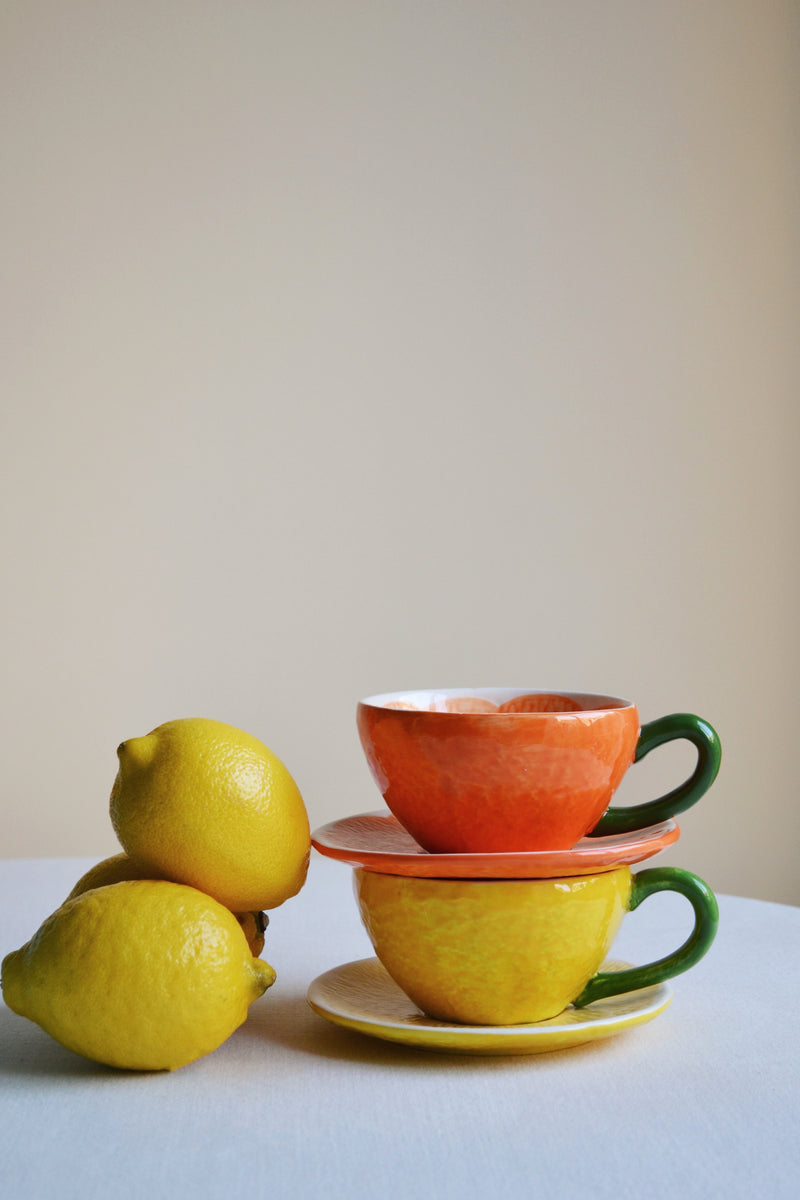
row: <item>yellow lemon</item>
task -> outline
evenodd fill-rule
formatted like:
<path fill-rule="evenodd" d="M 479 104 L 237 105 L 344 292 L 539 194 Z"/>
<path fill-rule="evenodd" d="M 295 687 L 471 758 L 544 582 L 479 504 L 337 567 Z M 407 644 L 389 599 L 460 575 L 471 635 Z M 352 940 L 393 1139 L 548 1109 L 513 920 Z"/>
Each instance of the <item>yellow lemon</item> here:
<path fill-rule="evenodd" d="M 143 866 L 136 863 L 125 853 L 121 852 L 95 864 L 76 882 L 66 899 L 70 900 L 91 889 L 123 881 L 159 878 Z"/>
<path fill-rule="evenodd" d="M 154 874 L 193 886 L 216 898 L 233 912 L 255 912 L 276 907 L 300 890 L 306 879 L 310 850 L 310 831 L 307 813 L 298 787 L 284 764 L 258 739 L 229 725 L 209 719 L 191 718 L 164 723 L 147 735 L 124 741 L 118 748 L 119 770 L 110 796 L 110 816 L 124 851 Z"/>
<path fill-rule="evenodd" d="M 127 880 L 156 878 L 154 873 L 131 859 L 124 851 L 96 863 L 75 884 L 67 898 L 69 900 L 91 889 Z M 245 934 L 252 955 L 258 957 L 263 950 L 265 942 L 265 931 L 269 920 L 263 912 L 234 913 Z"/>
<path fill-rule="evenodd" d="M 250 1003 L 275 982 L 274 968 L 250 954 L 241 926 L 227 908 L 195 889 L 166 881 L 132 880 L 90 890 L 67 902 L 48 918 L 28 944 L 6 956 L 2 964 L 2 991 L 7 1006 L 35 1022 L 64 1046 L 91 1059 L 117 1067 L 141 1070 L 175 1069 L 213 1051 L 245 1021 Z"/>
<path fill-rule="evenodd" d="M 269 919 L 264 911 L 234 914 L 244 933 L 251 953 L 255 957 L 259 957 L 263 950 L 265 942 L 265 934 Z"/>

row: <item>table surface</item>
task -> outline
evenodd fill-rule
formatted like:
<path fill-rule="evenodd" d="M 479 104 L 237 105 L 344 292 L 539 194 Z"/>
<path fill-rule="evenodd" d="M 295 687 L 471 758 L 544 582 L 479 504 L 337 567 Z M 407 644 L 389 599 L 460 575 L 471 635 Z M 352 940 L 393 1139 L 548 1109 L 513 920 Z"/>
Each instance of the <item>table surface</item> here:
<path fill-rule="evenodd" d="M 277 983 L 251 1007 L 248 1022 L 214 1053 L 174 1073 L 130 1074 L 98 1066 L 62 1048 L 34 1025 L 0 1004 L 0 1192 L 7 1200 L 215 1197 L 253 1196 L 355 1198 L 379 1195 L 450 1200 L 494 1196 L 561 1200 L 583 1192 L 594 1199 L 642 1193 L 654 1198 L 769 1195 L 773 1200 L 796 1195 L 800 1156 L 797 1133 L 800 1092 L 800 908 L 728 896 L 720 897 L 720 931 L 708 955 L 692 971 L 674 980 L 671 1006 L 649 1023 L 604 1041 L 545 1054 L 477 1058 L 393 1044 L 337 1027 L 310 1010 L 304 994 L 315 975 L 373 952 L 355 909 L 350 868 L 313 853 L 307 885 L 299 895 L 272 913 L 264 955 L 278 971 Z M 0 956 L 22 944 L 64 897 L 93 859 L 0 860 Z M 692 920 L 688 904 L 674 893 L 654 896 L 626 919 L 613 954 L 637 963 L 651 959 L 683 941 Z"/>

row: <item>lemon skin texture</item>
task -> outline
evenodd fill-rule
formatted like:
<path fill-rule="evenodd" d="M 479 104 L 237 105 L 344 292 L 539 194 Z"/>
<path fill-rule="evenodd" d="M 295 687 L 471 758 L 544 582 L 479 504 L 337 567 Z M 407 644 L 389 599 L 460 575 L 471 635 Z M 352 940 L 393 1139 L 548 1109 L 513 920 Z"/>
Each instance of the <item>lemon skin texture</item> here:
<path fill-rule="evenodd" d="M 136 863 L 123 851 L 99 862 L 89 869 L 76 883 L 66 899 L 72 899 L 91 889 L 127 880 L 150 879 L 157 877 L 143 865 Z M 267 918 L 263 912 L 234 913 L 245 934 L 252 955 L 258 957 L 264 949 Z"/>
<path fill-rule="evenodd" d="M 426 879 L 378 874 L 357 868 L 353 882 L 362 918 L 378 957 L 391 976 L 422 1010 L 441 1021 L 482 1025 L 511 1025 L 545 1020 L 560 1014 L 582 990 L 605 957 L 624 919 L 631 888 L 630 870 L 623 868 L 594 875 L 556 879 L 508 880 Z"/>
<path fill-rule="evenodd" d="M 110 797 L 110 816 L 119 841 L 130 857 L 158 876 L 191 885 L 211 895 L 234 912 L 254 912 L 277 907 L 300 890 L 306 880 L 310 850 L 310 831 L 307 813 L 298 787 L 284 764 L 258 739 L 229 725 L 202 717 L 167 722 L 147 735 L 125 741 L 118 747 L 119 768 Z"/>
<path fill-rule="evenodd" d="M 93 889 L 65 903 L 49 917 L 26 945 L 6 956 L 2 965 L 2 989 L 5 1002 L 14 1012 L 35 1022 L 65 1047 L 97 1062 L 133 1070 L 173 1070 L 217 1049 L 246 1019 L 249 1005 L 274 982 L 275 972 L 265 961 L 252 957 L 240 924 L 226 908 L 195 889 L 166 881 L 132 880 Z"/>

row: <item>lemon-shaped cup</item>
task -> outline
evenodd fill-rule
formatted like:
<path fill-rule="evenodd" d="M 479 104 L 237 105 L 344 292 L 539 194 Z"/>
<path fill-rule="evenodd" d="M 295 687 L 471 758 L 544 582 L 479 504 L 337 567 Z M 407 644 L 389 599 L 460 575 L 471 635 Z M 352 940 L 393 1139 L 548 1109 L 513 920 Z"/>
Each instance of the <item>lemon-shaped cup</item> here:
<path fill-rule="evenodd" d="M 211 895 L 235 913 L 275 908 L 300 890 L 306 879 L 310 849 L 310 827 L 302 797 L 292 776 L 277 756 L 256 738 L 230 725 L 204 718 L 188 718 L 165 723 L 145 736 L 125 740 L 118 748 L 119 767 L 110 798 L 110 817 L 120 842 L 129 856 L 155 875 L 191 885 Z"/>
<path fill-rule="evenodd" d="M 223 905 L 193 888 L 165 881 L 133 880 L 92 889 L 67 902 L 51 915 L 28 943 L 2 960 L 2 989 L 5 1002 L 15 1012 L 34 1021 L 65 1047 L 96 1061 L 116 1067 L 143 1070 L 176 1069 L 214 1050 L 245 1021 L 250 1004 L 274 982 L 276 972 L 265 962 L 252 956 L 240 924 Z"/>
<path fill-rule="evenodd" d="M 444 1021 L 480 1025 L 507 1025 L 538 1022 L 558 1015 L 573 1002 L 576 1006 L 654 984 L 688 969 L 707 951 L 717 931 L 717 904 L 709 886 L 689 872 L 676 868 L 652 868 L 633 875 L 627 866 L 601 873 L 567 878 L 520 880 L 434 879 L 385 875 L 358 869 L 354 872 L 356 895 L 362 918 L 379 959 L 401 989 L 427 1014 Z M 653 963 L 621 971 L 597 972 L 611 947 L 625 915 L 649 895 L 660 890 L 676 890 L 688 898 L 695 911 L 695 926 L 688 940 L 672 954 Z"/>

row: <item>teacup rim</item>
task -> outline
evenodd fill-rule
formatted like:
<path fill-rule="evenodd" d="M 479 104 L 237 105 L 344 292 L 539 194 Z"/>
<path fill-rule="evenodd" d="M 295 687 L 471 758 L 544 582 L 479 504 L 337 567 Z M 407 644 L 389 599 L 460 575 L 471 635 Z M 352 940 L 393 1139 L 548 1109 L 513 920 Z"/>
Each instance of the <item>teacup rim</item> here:
<path fill-rule="evenodd" d="M 410 716 L 429 715 L 452 718 L 469 716 L 517 718 L 525 718 L 582 717 L 588 714 L 635 709 L 637 703 L 625 698 L 608 694 L 561 688 L 480 686 L 476 687 L 449 687 L 401 689 L 394 691 L 371 694 L 358 701 L 358 707 L 377 709 L 400 715 L 406 714 Z M 578 711 L 552 712 L 495 712 L 466 713 L 435 707 L 415 707 L 415 700 L 424 697 L 433 698 L 435 704 L 461 698 L 485 699 L 499 704 L 527 695 L 543 695 L 560 697 L 581 705 Z M 409 708 L 397 707 L 407 703 Z"/>
<path fill-rule="evenodd" d="M 468 874 L 440 875 L 422 875 L 400 874 L 376 870 L 365 864 L 352 865 L 352 878 L 354 886 L 361 876 L 380 876 L 393 880 L 398 887 L 410 885 L 408 890 L 429 891 L 459 891 L 459 885 L 528 885 L 530 890 L 553 891 L 548 885 L 578 885 L 582 887 L 596 878 L 626 872 L 633 879 L 636 874 L 633 868 L 639 865 L 626 862 L 620 862 L 604 867 L 599 867 L 582 873 L 568 872 L 557 875 L 533 875 L 524 877 L 478 876 Z M 439 887 L 415 888 L 414 884 L 433 885 L 443 885 Z M 664 867 L 667 872 L 672 869 L 679 871 L 684 869 Z M 520 890 L 524 888 L 507 888 L 508 891 Z M 537 888 L 530 885 L 542 885 Z"/>

